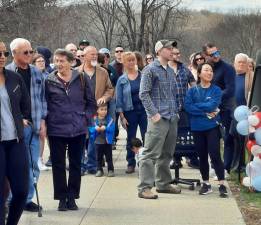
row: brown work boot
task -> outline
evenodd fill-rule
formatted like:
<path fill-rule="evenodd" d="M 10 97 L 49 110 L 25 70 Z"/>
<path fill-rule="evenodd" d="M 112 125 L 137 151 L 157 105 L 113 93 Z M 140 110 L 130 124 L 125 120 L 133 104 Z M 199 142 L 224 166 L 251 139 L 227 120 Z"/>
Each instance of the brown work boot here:
<path fill-rule="evenodd" d="M 147 188 L 138 193 L 138 197 L 140 198 L 149 199 L 157 199 L 158 197 L 159 196 L 155 194 L 150 190 L 152 189 Z"/>
<path fill-rule="evenodd" d="M 132 166 L 128 166 L 126 171 L 125 172 L 126 174 L 130 174 L 135 172 L 135 168 Z"/>
<path fill-rule="evenodd" d="M 165 189 L 157 189 L 155 190 L 159 193 L 163 193 L 176 194 L 180 194 L 181 192 L 181 188 L 179 186 L 175 185 L 170 185 Z"/>

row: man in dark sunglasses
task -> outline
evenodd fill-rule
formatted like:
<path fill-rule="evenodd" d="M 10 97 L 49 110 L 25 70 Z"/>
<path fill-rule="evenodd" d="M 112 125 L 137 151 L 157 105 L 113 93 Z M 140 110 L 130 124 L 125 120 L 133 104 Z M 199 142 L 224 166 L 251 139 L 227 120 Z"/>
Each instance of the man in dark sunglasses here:
<path fill-rule="evenodd" d="M 123 47 L 121 45 L 117 45 L 115 49 L 115 60 L 111 63 L 110 64 L 116 71 L 116 78 L 114 82 L 116 84 L 118 79 L 123 73 L 123 65 L 121 61 L 121 58 L 122 54 L 124 51 Z M 119 134 L 118 121 L 119 115 L 120 114 L 116 113 L 116 117 L 115 136 L 115 143 L 113 144 L 116 144 L 117 140 L 116 138 Z"/>
<path fill-rule="evenodd" d="M 233 159 L 234 149 L 233 137 L 231 136 L 230 131 L 231 122 L 233 117 L 233 113 L 235 106 L 235 81 L 236 73 L 234 67 L 223 60 L 222 60 L 220 52 L 214 43 L 207 43 L 202 48 L 203 52 L 206 56 L 206 60 L 214 65 L 214 72 L 213 83 L 221 88 L 222 92 L 222 101 L 220 107 L 220 111 L 221 121 L 225 128 L 224 145 L 224 166 L 228 173 L 230 173 L 231 165 Z"/>
<path fill-rule="evenodd" d="M 47 107 L 44 92 L 44 77 L 40 71 L 34 66 L 30 64 L 32 61 L 33 51 L 30 43 L 28 40 L 21 38 L 16 38 L 10 43 L 10 47 L 13 58 L 13 62 L 6 66 L 7 69 L 14 71 L 20 74 L 26 84 L 26 88 L 30 96 L 31 100 L 31 112 L 32 118 L 30 118 L 30 123 L 24 127 L 24 140 L 27 149 L 29 161 L 29 189 L 25 209 L 27 211 L 34 212 L 38 212 L 38 205 L 32 201 L 35 191 L 34 184 L 34 180 L 39 178 L 40 172 L 38 165 L 38 161 L 40 152 L 40 143 L 39 138 L 40 136 L 44 138 L 46 135 L 46 131 L 45 118 L 47 114 Z M 32 168 L 34 168 L 34 175 L 33 177 Z M 32 155 L 32 161 L 30 160 Z"/>

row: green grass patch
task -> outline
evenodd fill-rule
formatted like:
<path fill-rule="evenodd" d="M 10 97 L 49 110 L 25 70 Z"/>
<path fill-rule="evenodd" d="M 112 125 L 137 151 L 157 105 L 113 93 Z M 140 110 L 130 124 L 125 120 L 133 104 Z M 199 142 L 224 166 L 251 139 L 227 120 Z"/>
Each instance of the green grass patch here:
<path fill-rule="evenodd" d="M 252 192 L 246 187 L 242 185 L 238 182 L 238 174 L 235 172 L 233 172 L 229 175 L 231 175 L 230 181 L 234 183 L 240 190 L 240 198 L 250 204 L 261 209 L 261 192 Z M 241 174 L 241 176 L 242 178 L 246 176 L 245 174 Z"/>

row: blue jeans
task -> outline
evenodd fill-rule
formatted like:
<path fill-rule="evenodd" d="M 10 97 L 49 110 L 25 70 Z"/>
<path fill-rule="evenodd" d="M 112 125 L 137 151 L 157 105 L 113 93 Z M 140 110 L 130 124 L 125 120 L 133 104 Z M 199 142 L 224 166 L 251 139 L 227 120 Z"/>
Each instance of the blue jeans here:
<path fill-rule="evenodd" d="M 36 177 L 36 181 L 37 183 L 40 173 L 40 171 L 38 166 L 38 162 L 40 151 L 40 144 L 39 135 L 34 132 L 31 126 L 28 126 L 24 128 L 24 140 L 27 152 L 28 152 L 29 166 L 29 187 L 27 199 L 27 203 L 31 202 L 33 198 L 35 192 L 34 183 L 34 179 L 32 171 L 32 165 L 33 165 L 35 177 Z M 30 142 L 31 135 L 33 135 L 32 137 L 31 144 Z M 32 155 L 32 161 L 31 159 L 30 150 Z M 30 149 L 29 147 L 30 145 Z"/>
<path fill-rule="evenodd" d="M 222 123 L 225 128 L 224 143 L 224 166 L 227 171 L 230 172 L 231 166 L 233 160 L 234 150 L 234 141 L 233 137 L 230 133 L 230 129 L 232 120 L 232 111 L 230 110 L 225 110 L 227 111 L 222 111 L 220 112 L 221 120 Z"/>
<path fill-rule="evenodd" d="M 94 140 L 89 139 L 87 140 L 86 141 L 86 145 L 84 150 L 83 151 L 81 163 L 81 170 L 84 171 L 91 171 L 93 172 L 97 170 L 97 163 L 96 156 L 95 145 Z M 93 123 L 93 119 L 91 122 Z"/>
<path fill-rule="evenodd" d="M 126 159 L 128 163 L 128 166 L 135 167 L 136 165 L 135 154 L 131 149 L 131 140 L 136 137 L 136 135 L 138 127 L 139 126 L 143 143 L 144 143 L 145 135 L 147 128 L 147 117 L 146 113 L 144 109 L 139 109 L 141 110 L 136 110 L 128 111 L 124 112 L 124 116 L 128 122 L 129 125 L 127 127 L 127 143 L 126 147 L 127 153 Z"/>

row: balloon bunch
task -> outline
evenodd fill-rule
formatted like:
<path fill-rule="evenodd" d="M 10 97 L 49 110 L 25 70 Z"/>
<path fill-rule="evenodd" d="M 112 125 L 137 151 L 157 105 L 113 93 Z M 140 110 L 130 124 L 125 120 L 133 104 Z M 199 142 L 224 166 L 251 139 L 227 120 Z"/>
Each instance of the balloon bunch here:
<path fill-rule="evenodd" d="M 247 142 L 246 146 L 248 150 L 254 157 L 253 161 L 247 164 L 246 169 L 246 173 L 248 177 L 243 178 L 243 185 L 250 187 L 251 185 L 256 191 L 261 191 L 261 112 L 257 112 L 259 108 L 255 106 L 250 109 L 246 106 L 240 105 L 242 106 L 237 107 L 234 112 L 234 116 L 238 123 L 236 128 L 238 133 L 244 136 L 248 136 L 249 138 L 248 142 Z"/>

